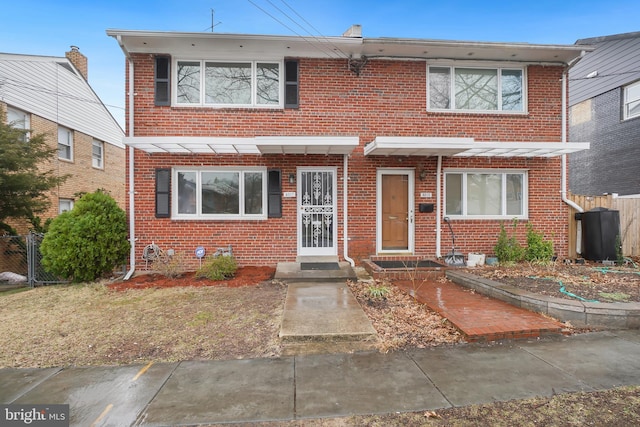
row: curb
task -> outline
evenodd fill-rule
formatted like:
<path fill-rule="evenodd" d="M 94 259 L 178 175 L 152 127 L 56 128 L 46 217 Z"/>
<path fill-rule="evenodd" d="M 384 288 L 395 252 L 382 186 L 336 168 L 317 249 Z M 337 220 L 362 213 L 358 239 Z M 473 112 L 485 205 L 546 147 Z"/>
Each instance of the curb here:
<path fill-rule="evenodd" d="M 570 300 L 536 294 L 515 287 L 458 270 L 446 270 L 446 277 L 457 284 L 474 290 L 484 295 L 495 298 L 521 308 L 547 315 L 564 322 L 568 322 L 577 327 L 604 327 L 614 329 L 640 329 L 640 303 L 593 303 Z"/>

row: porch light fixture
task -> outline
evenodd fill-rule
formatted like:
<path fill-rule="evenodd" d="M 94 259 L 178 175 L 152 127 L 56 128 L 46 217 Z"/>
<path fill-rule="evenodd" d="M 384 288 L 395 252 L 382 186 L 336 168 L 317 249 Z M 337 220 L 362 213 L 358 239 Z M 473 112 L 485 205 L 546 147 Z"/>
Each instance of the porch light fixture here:
<path fill-rule="evenodd" d="M 424 181 L 426 178 L 428 173 L 426 168 L 423 168 L 419 170 L 419 179 L 420 181 Z"/>
<path fill-rule="evenodd" d="M 291 173 L 290 172 L 288 179 L 289 177 L 289 183 L 291 184 L 295 184 L 296 180 L 295 174 Z"/>

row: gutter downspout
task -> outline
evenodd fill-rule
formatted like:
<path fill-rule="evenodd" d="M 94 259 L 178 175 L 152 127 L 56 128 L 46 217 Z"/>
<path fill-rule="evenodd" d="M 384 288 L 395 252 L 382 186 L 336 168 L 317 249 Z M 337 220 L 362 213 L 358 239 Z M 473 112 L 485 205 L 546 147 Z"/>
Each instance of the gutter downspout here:
<path fill-rule="evenodd" d="M 440 259 L 442 257 L 441 252 L 441 179 L 442 159 L 442 155 L 438 155 L 437 158 L 436 186 L 436 251 L 436 259 Z"/>
<path fill-rule="evenodd" d="M 567 77 L 568 71 L 575 62 L 570 64 L 563 72 L 562 77 L 562 137 L 561 141 L 564 143 L 568 142 L 567 133 L 567 100 L 568 84 Z M 580 213 L 584 212 L 583 208 L 571 200 L 567 198 L 567 154 L 563 154 L 562 157 L 561 182 L 561 197 L 563 202 Z M 576 229 L 576 253 L 581 255 L 581 222 L 578 222 Z"/>
<path fill-rule="evenodd" d="M 352 267 L 355 267 L 355 263 L 353 259 L 348 256 L 348 158 L 349 154 L 344 154 L 343 157 L 343 256 L 345 260 L 349 262 Z"/>
<path fill-rule="evenodd" d="M 134 148 L 129 145 L 129 222 L 130 244 L 130 268 L 123 280 L 129 280 L 135 271 L 135 255 L 136 249 L 135 244 L 136 240 L 135 233 L 135 203 L 134 172 Z M 134 115 L 133 111 L 134 95 L 134 67 L 132 59 L 128 57 L 129 69 L 129 86 L 128 90 L 129 104 L 129 126 L 128 133 L 129 137 L 134 136 Z"/>

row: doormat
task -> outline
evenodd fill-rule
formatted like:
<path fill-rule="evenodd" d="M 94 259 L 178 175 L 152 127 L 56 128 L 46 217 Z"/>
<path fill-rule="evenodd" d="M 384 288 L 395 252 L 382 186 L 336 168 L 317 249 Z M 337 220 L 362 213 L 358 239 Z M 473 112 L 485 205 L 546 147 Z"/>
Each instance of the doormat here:
<path fill-rule="evenodd" d="M 340 268 L 338 263 L 334 262 L 302 262 L 300 265 L 301 270 L 339 270 Z"/>

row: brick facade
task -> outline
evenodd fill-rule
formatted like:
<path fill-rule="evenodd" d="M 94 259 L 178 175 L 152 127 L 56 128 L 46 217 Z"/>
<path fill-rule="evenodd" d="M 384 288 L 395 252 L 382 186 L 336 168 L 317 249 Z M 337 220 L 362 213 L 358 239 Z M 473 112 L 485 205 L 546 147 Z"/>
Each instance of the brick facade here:
<path fill-rule="evenodd" d="M 66 199 L 77 200 L 80 193 L 92 192 L 98 189 L 105 189 L 116 201 L 120 207 L 125 208 L 125 149 L 107 143 L 103 144 L 103 151 L 104 167 L 99 169 L 92 167 L 92 137 L 77 131 L 73 131 L 73 161 L 68 161 L 55 157 L 52 161 L 41 165 L 41 170 L 53 170 L 57 176 L 71 175 L 66 181 L 50 193 L 50 208 L 40 215 L 43 224 L 46 219 L 56 217 L 59 213 L 59 199 Z M 54 122 L 33 114 L 30 114 L 30 122 L 32 134 L 44 134 L 48 145 L 52 148 L 57 148 L 58 140 L 58 124 Z M 15 227 L 19 233 L 24 233 L 28 231 L 28 225 L 20 222 L 11 221 L 11 225 Z M 6 104 L 0 104 L 1 108 L 6 109 Z"/>
<path fill-rule="evenodd" d="M 428 113 L 426 106 L 427 65 L 425 61 L 370 60 L 358 76 L 349 70 L 345 60 L 315 59 L 299 59 L 299 108 L 281 110 L 154 106 L 153 55 L 132 55 L 135 72 L 135 136 L 214 136 L 218 137 L 293 136 L 358 136 L 360 144 L 348 158 L 349 195 L 348 200 L 348 255 L 358 261 L 376 254 L 376 171 L 380 168 L 415 169 L 415 254 L 433 258 L 436 250 L 436 213 L 417 213 L 417 203 L 436 203 L 436 158 L 408 156 L 364 156 L 364 146 L 378 136 L 472 137 L 477 141 L 557 142 L 561 140 L 562 67 L 532 65 L 527 68 L 528 114 Z M 211 165 L 258 165 L 282 170 L 282 192 L 297 190 L 286 178 L 300 166 L 333 166 L 338 170 L 338 256 L 343 257 L 343 218 L 342 201 L 343 157 L 311 155 L 210 155 L 152 154 L 135 150 L 135 200 L 137 251 L 136 258 L 140 260 L 142 248 L 152 242 L 181 254 L 190 266 L 197 266 L 194 249 L 201 244 L 211 253 L 215 248 L 231 244 L 240 264 L 251 265 L 274 265 L 278 262 L 295 260 L 297 252 L 297 198 L 283 198 L 283 217 L 259 221 L 233 220 L 221 221 L 157 219 L 154 214 L 154 172 L 156 168 Z M 562 257 L 567 255 L 567 208 L 561 199 L 560 158 L 463 158 L 443 157 L 443 168 L 526 169 L 529 174 L 529 221 L 549 238 L 553 238 L 557 254 Z M 456 220 L 453 225 L 458 249 L 464 253 L 480 251 L 491 255 L 499 233 L 500 220 Z M 442 223 L 442 256 L 450 250 L 451 238 L 447 225 Z M 524 243 L 526 227 L 522 223 L 518 230 L 520 241 Z M 422 198 L 420 193 L 432 193 L 432 198 Z M 417 172 L 426 170 L 423 181 Z"/>

